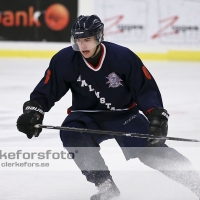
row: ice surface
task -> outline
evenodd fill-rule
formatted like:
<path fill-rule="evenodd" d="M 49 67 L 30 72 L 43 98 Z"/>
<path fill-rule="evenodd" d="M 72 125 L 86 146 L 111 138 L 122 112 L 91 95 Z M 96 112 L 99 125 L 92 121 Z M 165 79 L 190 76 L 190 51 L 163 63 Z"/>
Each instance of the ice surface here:
<path fill-rule="evenodd" d="M 48 66 L 50 60 L 44 59 L 6 59 L 0 58 L 0 144 L 1 150 L 10 149 L 12 152 L 12 148 L 24 150 L 27 148 L 32 148 L 36 150 L 42 148 L 58 148 L 62 147 L 58 131 L 54 130 L 43 130 L 39 138 L 35 138 L 28 140 L 24 134 L 16 131 L 16 121 L 18 117 L 22 112 L 22 106 L 25 101 L 29 99 L 29 95 L 43 75 L 45 70 Z M 22 168 L 7 168 L 0 166 L 0 200 L 86 200 L 97 191 L 94 185 L 88 182 L 71 160 L 66 160 L 63 168 L 57 165 L 50 169 Z M 143 62 L 153 75 L 161 91 L 163 97 L 164 105 L 170 114 L 169 125 L 169 136 L 200 139 L 199 113 L 200 109 L 200 95 L 199 91 L 200 85 L 200 63 L 180 62 L 148 62 Z M 103 143 L 101 152 L 109 168 L 116 183 L 120 189 L 122 194 L 120 200 L 129 200 L 133 199 L 142 200 L 168 200 L 172 199 L 181 200 L 197 200 L 197 198 L 190 190 L 166 177 L 160 173 L 145 166 L 136 159 L 126 162 L 114 139 Z M 52 108 L 50 112 L 45 114 L 44 124 L 56 125 L 60 125 L 66 116 L 66 110 L 71 104 L 71 96 L 69 92 Z M 168 141 L 167 144 L 176 149 L 184 155 L 189 158 L 196 169 L 200 171 L 200 143 L 193 143 Z M 15 160 L 3 160 L 6 162 L 15 162 Z"/>

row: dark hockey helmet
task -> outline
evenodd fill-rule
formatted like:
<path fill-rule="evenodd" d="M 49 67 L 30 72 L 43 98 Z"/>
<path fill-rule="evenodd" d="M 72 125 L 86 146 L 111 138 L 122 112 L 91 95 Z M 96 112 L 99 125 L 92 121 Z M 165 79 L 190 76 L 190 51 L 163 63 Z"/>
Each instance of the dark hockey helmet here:
<path fill-rule="evenodd" d="M 73 26 L 71 30 L 71 40 L 72 46 L 74 50 L 79 51 L 79 46 L 78 48 L 77 40 L 80 38 L 87 38 L 93 36 L 95 36 L 94 37 L 96 41 L 96 46 L 100 44 L 103 40 L 103 35 L 104 25 L 101 21 L 99 17 L 95 15 L 87 16 L 82 15 L 78 17 Z"/>

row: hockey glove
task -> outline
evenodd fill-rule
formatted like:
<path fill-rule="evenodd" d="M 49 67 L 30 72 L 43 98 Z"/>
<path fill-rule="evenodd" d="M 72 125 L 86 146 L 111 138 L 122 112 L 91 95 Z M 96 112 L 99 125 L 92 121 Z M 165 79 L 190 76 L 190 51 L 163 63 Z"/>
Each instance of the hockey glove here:
<path fill-rule="evenodd" d="M 169 115 L 165 109 L 152 109 L 147 115 L 147 117 L 149 121 L 149 125 L 150 133 L 155 136 L 167 136 L 168 128 L 168 119 Z"/>
<path fill-rule="evenodd" d="M 42 130 L 41 128 L 35 128 L 34 125 L 38 124 L 42 124 L 43 119 L 44 117 L 44 113 L 41 106 L 36 102 L 34 101 L 28 101 L 24 103 L 23 108 L 23 114 L 20 116 L 19 117 L 17 121 L 17 129 L 21 132 L 25 133 L 30 140 L 33 136 L 38 137 Z"/>

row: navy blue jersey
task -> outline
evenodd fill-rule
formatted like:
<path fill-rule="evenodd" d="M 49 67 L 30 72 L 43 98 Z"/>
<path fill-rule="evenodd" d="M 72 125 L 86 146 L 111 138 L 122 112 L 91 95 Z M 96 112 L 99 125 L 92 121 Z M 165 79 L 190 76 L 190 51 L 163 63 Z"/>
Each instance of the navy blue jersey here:
<path fill-rule="evenodd" d="M 154 79 L 137 55 L 127 48 L 108 42 L 103 42 L 102 44 L 103 51 L 98 66 L 94 67 L 83 58 L 80 52 L 74 51 L 71 46 L 63 49 L 53 56 L 43 78 L 42 79 L 31 94 L 30 99 L 36 101 L 43 107 L 44 111 L 49 111 L 56 101 L 59 101 L 62 96 L 70 89 L 72 93 L 72 104 L 71 111 L 84 111 L 88 112 L 92 111 L 96 112 L 101 111 L 108 111 L 113 112 L 130 109 L 134 106 L 145 113 L 152 108 L 163 108 L 160 92 Z"/>

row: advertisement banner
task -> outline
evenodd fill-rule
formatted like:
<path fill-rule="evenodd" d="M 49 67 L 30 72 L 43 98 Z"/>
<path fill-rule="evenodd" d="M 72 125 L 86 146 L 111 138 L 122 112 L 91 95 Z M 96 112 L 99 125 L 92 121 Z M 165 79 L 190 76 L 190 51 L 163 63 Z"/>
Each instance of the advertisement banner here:
<path fill-rule="evenodd" d="M 176 0 L 178 1 L 170 0 L 141 0 L 143 1 L 135 0 L 103 0 L 99 1 L 95 1 L 95 13 L 101 18 L 105 25 L 105 40 L 119 43 L 127 45 L 131 43 L 132 44 L 157 45 L 192 45 L 197 46 L 200 42 L 200 0 Z"/>
<path fill-rule="evenodd" d="M 140 42 L 144 41 L 147 37 L 147 17 L 148 19 L 147 12 L 147 2 L 143 1 L 138 1 L 126 0 L 122 2 L 122 0 L 108 0 L 110 1 L 105 1 L 95 2 L 95 7 L 96 12 L 95 13 L 101 17 L 105 25 L 105 29 L 104 33 L 106 40 L 112 41 L 125 42 Z"/>
<path fill-rule="evenodd" d="M 36 0 L 21 0 L 17 1 L 13 0 L 1 0 L 0 13 L 0 40 L 3 41 L 11 40 L 18 41 L 60 41 L 70 42 L 70 31 L 72 26 L 74 22 L 77 17 L 77 8 L 78 0 L 50 0 L 46 1 Z"/>
<path fill-rule="evenodd" d="M 158 3 L 158 18 L 159 30 L 154 34 L 153 34 L 151 38 L 154 39 L 159 38 L 161 43 L 172 44 L 195 44 L 200 41 L 200 14 L 199 16 L 200 10 L 200 1 L 186 0 L 179 0 L 175 1 L 171 0 L 167 1 L 163 0 L 159 0 Z"/>

